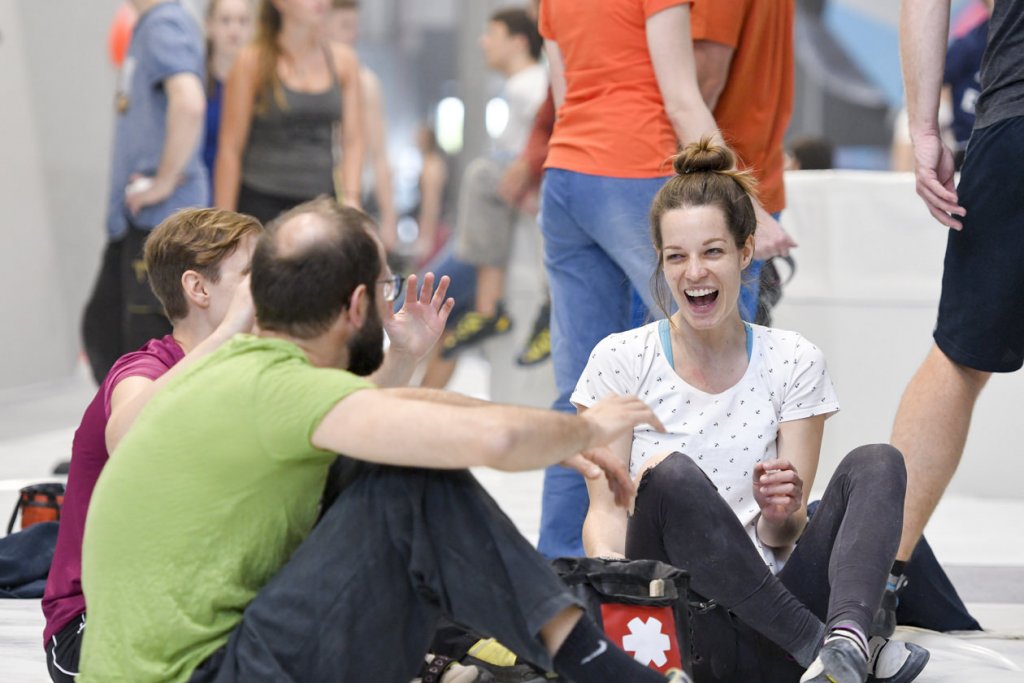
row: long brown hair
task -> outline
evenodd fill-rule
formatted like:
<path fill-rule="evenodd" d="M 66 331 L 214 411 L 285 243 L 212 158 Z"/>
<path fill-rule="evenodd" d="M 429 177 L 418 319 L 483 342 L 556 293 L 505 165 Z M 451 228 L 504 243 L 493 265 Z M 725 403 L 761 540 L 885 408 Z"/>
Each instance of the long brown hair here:
<path fill-rule="evenodd" d="M 735 169 L 736 156 L 727 146 L 713 144 L 711 137 L 703 137 L 697 142 L 688 144 L 672 161 L 676 175 L 665 182 L 652 203 L 649 216 L 652 242 L 659 258 L 651 280 L 651 286 L 654 297 L 660 308 L 668 317 L 671 298 L 664 280 L 662 218 L 667 211 L 684 207 L 715 206 L 722 211 L 728 229 L 737 247 L 742 248 L 755 231 L 757 223 L 753 200 L 756 196 L 756 180 L 750 172 Z"/>
<path fill-rule="evenodd" d="M 262 0 L 260 10 L 256 35 L 254 42 L 259 54 L 256 89 L 255 108 L 256 113 L 265 113 L 269 104 L 269 97 L 272 96 L 280 109 L 286 109 L 287 105 L 277 70 L 277 66 L 281 53 L 278 39 L 282 25 L 282 16 L 271 0 Z"/>

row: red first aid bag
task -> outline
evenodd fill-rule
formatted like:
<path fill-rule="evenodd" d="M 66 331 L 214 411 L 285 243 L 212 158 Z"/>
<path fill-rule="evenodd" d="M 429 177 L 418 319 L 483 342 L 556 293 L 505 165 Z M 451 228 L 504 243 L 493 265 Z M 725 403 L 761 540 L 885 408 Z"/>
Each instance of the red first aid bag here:
<path fill-rule="evenodd" d="M 608 638 L 640 663 L 662 672 L 675 668 L 682 669 L 692 676 L 692 642 L 688 598 L 689 574 L 682 570 L 654 560 L 616 560 L 596 558 L 558 558 L 552 565 L 577 598 L 584 602 L 588 613 L 603 630 Z"/>

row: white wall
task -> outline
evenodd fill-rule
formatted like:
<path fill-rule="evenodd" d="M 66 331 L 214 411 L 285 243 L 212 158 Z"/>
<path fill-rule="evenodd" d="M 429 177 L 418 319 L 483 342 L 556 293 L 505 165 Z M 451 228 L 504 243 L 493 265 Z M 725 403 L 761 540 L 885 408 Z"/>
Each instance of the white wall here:
<path fill-rule="evenodd" d="M 859 444 L 888 441 L 897 405 L 908 382 L 929 349 L 936 316 L 947 231 L 932 219 L 915 193 L 912 174 L 823 171 L 787 173 L 787 207 L 781 221 L 801 245 L 794 253 L 799 269 L 775 315 L 774 326 L 800 331 L 825 352 L 843 409 L 826 423 L 822 470 L 829 473 L 844 454 Z M 977 406 L 961 466 L 950 489 L 965 494 L 1020 498 L 1024 489 L 1024 470 L 1019 463 L 1024 453 L 1024 422 L 1020 415 L 1021 398 L 1024 394 L 1024 372 L 993 376 Z"/>
<path fill-rule="evenodd" d="M 78 349 L 78 320 L 96 270 L 104 237 L 102 223 L 112 121 L 114 74 L 106 59 L 106 32 L 117 0 L 23 2 L 0 0 L 0 175 L 0 234 L 8 247 L 4 267 L 0 269 L 0 389 L 65 377 L 74 365 Z"/>

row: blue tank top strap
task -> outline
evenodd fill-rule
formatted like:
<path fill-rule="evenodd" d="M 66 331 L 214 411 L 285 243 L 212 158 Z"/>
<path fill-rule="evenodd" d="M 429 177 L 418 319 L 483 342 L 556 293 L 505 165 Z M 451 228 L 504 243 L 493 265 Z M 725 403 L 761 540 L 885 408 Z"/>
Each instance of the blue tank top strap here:
<path fill-rule="evenodd" d="M 658 328 L 659 335 L 662 347 L 669 365 L 674 366 L 674 360 L 670 335 L 669 320 L 666 318 L 659 321 Z M 746 353 L 749 362 L 752 357 L 753 341 L 753 330 L 749 323 L 744 322 L 745 335 L 746 341 Z"/>
<path fill-rule="evenodd" d="M 674 361 L 670 335 L 669 320 L 666 318 L 659 321 L 659 334 L 661 342 L 668 364 L 674 368 Z"/>

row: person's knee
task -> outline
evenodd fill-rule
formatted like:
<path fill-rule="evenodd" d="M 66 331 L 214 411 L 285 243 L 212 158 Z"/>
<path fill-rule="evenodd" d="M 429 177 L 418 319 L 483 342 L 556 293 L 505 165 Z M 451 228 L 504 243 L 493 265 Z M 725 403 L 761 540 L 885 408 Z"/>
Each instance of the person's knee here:
<path fill-rule="evenodd" d="M 700 467 L 690 457 L 675 451 L 642 473 L 639 485 L 639 491 L 680 501 L 696 502 L 706 495 L 718 495 L 715 486 Z"/>
<path fill-rule="evenodd" d="M 878 483 L 886 482 L 900 489 L 905 489 L 907 476 L 904 458 L 901 452 L 891 444 L 879 443 L 860 446 L 849 453 L 840 465 L 841 469 L 862 478 Z"/>
<path fill-rule="evenodd" d="M 991 375 L 991 373 L 966 366 L 952 359 L 939 345 L 935 343 L 926 363 L 934 371 L 941 372 L 958 380 L 976 395 L 983 389 Z"/>

